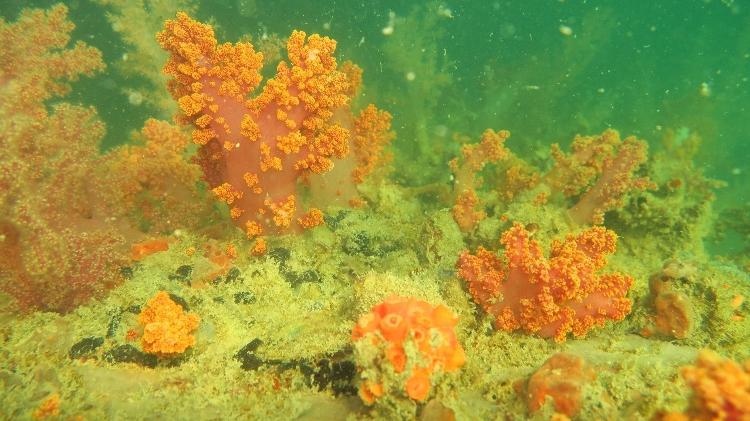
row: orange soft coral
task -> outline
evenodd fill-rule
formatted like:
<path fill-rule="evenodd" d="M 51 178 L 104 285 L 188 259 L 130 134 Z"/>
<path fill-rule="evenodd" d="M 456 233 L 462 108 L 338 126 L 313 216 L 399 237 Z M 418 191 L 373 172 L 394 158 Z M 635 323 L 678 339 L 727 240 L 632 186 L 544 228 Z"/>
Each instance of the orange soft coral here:
<path fill-rule="evenodd" d="M 442 305 L 434 306 L 426 302 L 412 298 L 393 297 L 374 307 L 371 312 L 361 317 L 352 332 L 363 380 L 360 386 L 360 397 L 369 405 L 385 393 L 400 390 L 413 400 L 424 401 L 429 395 L 433 378 L 439 372 L 452 372 L 461 367 L 465 360 L 464 350 L 458 342 L 454 330 L 457 319 L 450 309 Z M 382 366 L 386 362 L 388 367 Z"/>
<path fill-rule="evenodd" d="M 529 379 L 526 389 L 526 400 L 530 412 L 538 411 L 550 396 L 555 411 L 570 417 L 574 416 L 580 411 L 583 401 L 583 386 L 595 379 L 596 375 L 594 371 L 582 358 L 572 354 L 558 353 L 550 357 Z"/>
<path fill-rule="evenodd" d="M 74 24 L 68 20 L 66 6 L 58 4 L 47 11 L 24 9 L 14 23 L 0 18 L 0 137 L 0 261 L 0 290 L 14 297 L 20 309 L 68 312 L 92 297 L 100 296 L 120 281 L 118 267 L 124 263 L 122 245 L 124 240 L 103 208 L 101 180 L 96 177 L 99 156 L 99 143 L 104 134 L 104 126 L 92 108 L 68 104 L 61 97 L 70 91 L 70 82 L 104 69 L 100 51 L 80 41 L 70 43 Z"/>
<path fill-rule="evenodd" d="M 593 227 L 574 236 L 569 234 L 563 241 L 553 241 L 550 259 L 545 258 L 538 243 L 530 238 L 530 233 L 521 225 L 516 223 L 500 238 L 505 250 L 504 260 L 481 247 L 475 256 L 465 251 L 458 260 L 459 276 L 465 280 L 474 299 L 488 313 L 495 317 L 495 324 L 498 329 L 509 331 L 520 329 L 546 337 L 554 337 L 556 341 L 563 341 L 571 331 L 575 336 L 583 336 L 593 327 L 603 325 L 606 320 L 621 320 L 630 311 L 631 303 L 625 296 L 633 281 L 631 277 L 620 274 L 596 274 L 607 265 L 606 255 L 614 253 L 616 244 L 616 233 L 601 227 Z"/>
<path fill-rule="evenodd" d="M 712 351 L 704 350 L 699 355 L 695 365 L 682 368 L 682 375 L 686 382 L 694 391 L 691 401 L 691 406 L 685 414 L 675 413 L 669 414 L 662 419 L 679 420 L 693 420 L 738 421 L 750 419 L 750 360 L 741 365 L 729 359 L 724 359 Z"/>
<path fill-rule="evenodd" d="M 196 183 L 201 174 L 200 167 L 186 158 L 190 139 L 178 126 L 164 121 L 150 119 L 145 122 L 141 131 L 133 136 L 133 142 L 115 148 L 104 155 L 99 182 L 108 202 L 107 211 L 111 216 L 126 216 L 143 230 L 158 234 L 172 233 L 175 229 L 182 228 L 200 229 L 214 216 L 211 198 L 201 192 Z"/>
<path fill-rule="evenodd" d="M 200 146 L 198 160 L 202 167 L 205 179 L 218 198 L 229 205 L 235 225 L 253 229 L 247 234 L 256 235 L 260 226 L 266 234 L 300 231 L 299 221 L 306 222 L 297 191 L 301 181 L 312 184 L 318 175 L 332 171 L 335 162 L 348 157 L 354 148 L 357 162 L 346 178 L 351 186 L 371 170 L 384 143 L 389 141 L 390 116 L 370 105 L 356 121 L 351 114 L 350 103 L 361 80 L 361 70 L 350 64 L 339 66 L 334 56 L 337 42 L 327 37 L 294 30 L 287 42 L 288 60 L 279 63 L 274 77 L 268 80 L 256 96 L 249 97 L 260 86 L 263 56 L 248 42 L 218 44 L 211 26 L 197 22 L 184 13 L 178 13 L 175 20 L 168 20 L 157 38 L 161 46 L 172 54 L 163 71 L 172 78 L 169 89 L 181 108 L 181 122 L 193 124 L 192 140 Z M 350 145 L 353 130 L 356 142 Z"/>
<path fill-rule="evenodd" d="M 510 153 L 504 146 L 505 141 L 510 137 L 510 132 L 504 130 L 496 132 L 488 128 L 482 135 L 480 143 L 464 145 L 461 150 L 461 159 L 453 159 L 449 164 L 454 177 L 454 200 L 455 204 L 452 210 L 454 218 L 461 229 L 466 232 L 471 231 L 480 221 L 486 217 L 485 213 L 481 208 L 476 189 L 482 184 L 482 180 L 477 175 L 487 163 L 494 163 L 509 157 Z"/>
<path fill-rule="evenodd" d="M 621 206 L 624 196 L 629 192 L 635 190 L 643 190 L 656 187 L 646 178 L 637 178 L 632 175 L 647 159 L 647 143 L 632 136 L 621 140 L 618 131 L 607 129 L 599 136 L 576 136 L 571 146 L 571 154 L 565 154 L 556 144 L 552 146 L 552 155 L 556 163 L 552 170 L 546 175 L 546 181 L 557 191 L 562 191 L 567 197 L 578 196 L 578 201 L 569 211 L 572 220 L 579 224 L 603 224 L 604 212 Z"/>
<path fill-rule="evenodd" d="M 147 307 L 139 314 L 139 322 L 143 327 L 144 332 L 140 342 L 145 352 L 166 355 L 173 355 L 182 353 L 188 348 L 195 344 L 195 337 L 191 334 L 197 327 L 200 320 L 196 314 L 186 314 L 181 306 L 173 301 L 167 292 L 160 291 L 148 302 Z"/>

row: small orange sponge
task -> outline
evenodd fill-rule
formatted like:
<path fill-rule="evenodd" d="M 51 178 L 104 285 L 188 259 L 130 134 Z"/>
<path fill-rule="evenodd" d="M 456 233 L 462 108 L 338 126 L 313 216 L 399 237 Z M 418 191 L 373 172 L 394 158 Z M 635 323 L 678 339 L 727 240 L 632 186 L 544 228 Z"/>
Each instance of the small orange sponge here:
<path fill-rule="evenodd" d="M 146 352 L 167 355 L 179 354 L 195 344 L 195 337 L 191 334 L 198 326 L 200 319 L 196 314 L 186 314 L 181 306 L 173 301 L 167 292 L 160 291 L 148 302 L 147 307 L 139 314 L 139 323 L 145 328 L 141 341 L 142 348 Z"/>
<path fill-rule="evenodd" d="M 453 372 L 465 363 L 465 352 L 457 340 L 454 329 L 458 319 L 450 309 L 443 305 L 434 306 L 426 302 L 413 298 L 391 297 L 360 318 L 352 333 L 363 381 L 360 387 L 360 396 L 365 403 L 370 404 L 390 389 L 403 390 L 410 399 L 424 401 L 429 395 L 432 383 L 437 372 Z"/>

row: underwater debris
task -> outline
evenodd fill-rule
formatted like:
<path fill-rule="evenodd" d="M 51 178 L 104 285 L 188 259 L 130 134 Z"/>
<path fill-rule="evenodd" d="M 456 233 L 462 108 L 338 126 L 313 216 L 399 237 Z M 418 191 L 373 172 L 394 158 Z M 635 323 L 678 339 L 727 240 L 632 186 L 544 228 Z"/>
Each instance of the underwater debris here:
<path fill-rule="evenodd" d="M 265 363 L 254 353 L 262 345 L 263 341 L 257 338 L 255 338 L 244 346 L 235 354 L 234 358 L 240 361 L 242 369 L 248 371 L 255 370 Z"/>
<path fill-rule="evenodd" d="M 122 266 L 119 268 L 120 274 L 124 279 L 132 279 L 134 272 L 134 268 L 129 266 Z"/>
<path fill-rule="evenodd" d="M 344 210 L 340 210 L 334 215 L 328 214 L 324 214 L 324 221 L 327 227 L 333 231 L 337 230 L 341 221 L 346 218 L 350 211 Z"/>
<path fill-rule="evenodd" d="M 272 249 L 269 253 L 269 256 L 273 258 L 278 264 L 278 269 L 283 278 L 295 289 L 304 283 L 317 283 L 321 282 L 321 275 L 317 270 L 309 269 L 299 272 L 293 270 L 289 267 L 288 262 L 291 257 L 291 252 L 285 248 L 280 247 Z"/>
<path fill-rule="evenodd" d="M 242 369 L 248 371 L 257 370 L 264 366 L 269 367 L 275 367 L 279 373 L 292 370 L 298 370 L 304 377 L 308 387 L 314 386 L 320 391 L 330 389 L 334 395 L 355 395 L 357 390 L 353 382 L 357 372 L 354 362 L 348 359 L 351 355 L 351 350 L 339 352 L 333 355 L 321 358 L 316 361 L 307 359 L 293 360 L 263 360 L 255 353 L 264 342 L 257 337 L 241 348 L 233 357 L 240 362 Z"/>
<path fill-rule="evenodd" d="M 350 235 L 342 236 L 341 248 L 347 255 L 359 255 L 367 257 L 383 257 L 390 253 L 399 250 L 400 245 L 397 239 L 388 238 L 381 235 L 377 235 L 377 232 L 357 231 Z"/>
<path fill-rule="evenodd" d="M 244 278 L 241 277 L 241 273 L 240 269 L 236 267 L 232 267 L 228 272 L 225 278 L 225 282 L 229 283 L 233 283 L 238 281 L 242 281 Z"/>
<path fill-rule="evenodd" d="M 313 369 L 308 372 L 313 384 L 321 391 L 330 388 L 334 395 L 357 395 L 357 389 L 353 382 L 357 372 L 356 366 L 354 362 L 349 360 L 334 360 L 327 358 L 323 358 L 318 361 Z"/>
<path fill-rule="evenodd" d="M 362 316 L 351 333 L 355 348 L 355 358 L 360 374 L 359 396 L 368 406 L 384 396 L 396 397 L 403 396 L 416 401 L 424 401 L 429 397 L 433 382 L 444 372 L 449 373 L 455 371 L 465 363 L 464 350 L 457 340 L 454 329 L 458 319 L 450 309 L 442 305 L 434 306 L 418 299 L 402 297 L 391 297 L 384 302 L 373 307 L 371 312 Z"/>
<path fill-rule="evenodd" d="M 584 336 L 591 328 L 603 325 L 606 320 L 622 320 L 630 311 L 632 303 L 625 295 L 633 282 L 633 278 L 619 273 L 596 274 L 607 265 L 606 256 L 615 252 L 617 237 L 615 233 L 602 227 L 592 227 L 576 235 L 567 235 L 563 241 L 553 240 L 549 259 L 544 257 L 540 246 L 523 226 L 517 222 L 501 236 L 501 243 L 504 247 L 504 260 L 480 246 L 475 256 L 464 250 L 457 262 L 459 275 L 467 284 L 472 297 L 487 313 L 494 317 L 495 328 L 511 332 L 519 329 L 544 337 L 552 337 L 558 342 L 564 341 L 570 332 L 576 337 Z"/>
<path fill-rule="evenodd" d="M 176 269 L 174 273 L 169 275 L 168 279 L 182 282 L 190 286 L 191 281 L 191 277 L 194 269 L 192 265 L 182 265 Z"/>
<path fill-rule="evenodd" d="M 251 292 L 247 291 L 243 291 L 234 294 L 233 297 L 235 304 L 252 304 L 256 302 L 256 296 Z"/>

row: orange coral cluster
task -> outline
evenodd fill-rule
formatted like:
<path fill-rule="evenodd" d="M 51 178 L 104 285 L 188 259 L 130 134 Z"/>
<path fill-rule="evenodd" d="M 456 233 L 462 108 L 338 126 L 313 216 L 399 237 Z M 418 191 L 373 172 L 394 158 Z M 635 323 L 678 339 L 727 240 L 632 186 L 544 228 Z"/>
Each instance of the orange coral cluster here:
<path fill-rule="evenodd" d="M 521 224 L 516 223 L 500 237 L 505 250 L 503 260 L 480 246 L 475 256 L 464 250 L 457 263 L 460 277 L 468 283 L 469 290 L 475 301 L 488 313 L 495 317 L 495 327 L 509 332 L 519 329 L 545 337 L 553 337 L 557 341 L 564 341 L 568 333 L 583 337 L 592 327 L 603 325 L 606 320 L 621 320 L 630 312 L 632 302 L 625 296 L 633 281 L 631 277 L 619 273 L 597 274 L 607 263 L 606 256 L 615 252 L 617 238 L 615 233 L 602 227 L 592 227 L 576 235 L 568 235 L 563 241 L 553 240 L 549 259 L 543 256 L 541 247 Z"/>
<path fill-rule="evenodd" d="M 489 129 L 483 134 L 481 143 L 462 146 L 461 157 L 452 160 L 449 165 L 454 177 L 454 205 L 452 210 L 455 221 L 464 232 L 469 232 L 486 216 L 481 205 L 478 190 L 483 180 L 476 175 L 489 163 L 497 164 L 493 174 L 492 189 L 506 202 L 516 199 L 520 193 L 542 187 L 530 201 L 537 207 L 557 198 L 566 199 L 567 214 L 573 222 L 580 225 L 603 224 L 605 212 L 621 207 L 629 192 L 656 188 L 647 177 L 635 177 L 635 173 L 647 159 L 647 143 L 632 136 L 622 139 L 617 131 L 609 129 L 597 136 L 577 136 L 572 143 L 570 153 L 563 152 L 559 145 L 553 144 L 550 151 L 555 165 L 544 175 L 504 146 L 510 134 L 506 131 L 495 132 Z"/>
<path fill-rule="evenodd" d="M 694 393 L 691 400 L 691 405 L 686 413 L 671 413 L 666 415 L 661 419 L 672 421 L 704 420 L 727 421 L 741 421 L 750 419 L 750 360 L 741 365 L 729 359 L 724 359 L 712 351 L 704 350 L 699 355 L 695 365 L 682 368 L 682 375 L 688 385 L 692 388 Z"/>
<path fill-rule="evenodd" d="M 139 322 L 143 327 L 144 332 L 141 338 L 141 344 L 144 352 L 166 355 L 173 355 L 181 353 L 195 344 L 195 337 L 191 334 L 198 326 L 200 319 L 196 314 L 186 314 L 181 306 L 172 300 L 167 292 L 160 291 L 150 300 L 139 316 Z"/>
<path fill-rule="evenodd" d="M 118 147 L 107 153 L 103 160 L 102 173 L 99 180 L 106 197 L 106 201 L 111 204 L 107 210 L 111 215 L 123 215 L 134 221 L 142 230 L 158 233 L 170 233 L 179 228 L 199 228 L 213 218 L 211 198 L 201 194 L 195 182 L 200 178 L 200 167 L 194 163 L 189 162 L 185 157 L 190 140 L 179 127 L 167 122 L 148 118 L 139 134 L 133 135 L 133 142 Z"/>
<path fill-rule="evenodd" d="M 54 393 L 48 397 L 40 404 L 38 408 L 33 411 L 32 416 L 35 420 L 42 420 L 58 416 L 60 412 L 61 397 L 60 397 L 59 393 Z"/>
<path fill-rule="evenodd" d="M 600 136 L 576 136 L 571 146 L 571 154 L 564 154 L 557 144 L 552 146 L 552 156 L 555 161 L 555 165 L 546 178 L 553 189 L 561 192 L 567 197 L 579 196 L 577 202 L 569 211 L 571 217 L 577 224 L 602 224 L 605 212 L 620 206 L 626 193 L 633 190 L 654 189 L 655 185 L 645 177 L 637 178 L 633 177 L 634 171 L 647 160 L 647 143 L 630 135 L 622 141 L 618 132 L 608 128 Z"/>
<path fill-rule="evenodd" d="M 314 225 L 300 208 L 297 191 L 300 180 L 311 183 L 315 175 L 330 172 L 336 161 L 347 159 L 357 161 L 349 174 L 345 183 L 360 182 L 372 169 L 383 145 L 390 140 L 390 115 L 370 106 L 356 120 L 351 116 L 350 103 L 361 80 L 361 70 L 350 64 L 339 67 L 333 55 L 337 44 L 334 40 L 314 34 L 308 37 L 304 32 L 294 31 L 287 41 L 288 61 L 279 62 L 275 76 L 268 80 L 256 96 L 248 97 L 260 85 L 263 56 L 249 43 L 217 44 L 212 27 L 198 22 L 179 12 L 176 19 L 167 21 L 157 38 L 162 47 L 172 54 L 163 71 L 172 78 L 170 91 L 179 104 L 182 113 L 181 120 L 194 126 L 191 138 L 199 146 L 199 160 L 206 180 L 218 198 L 231 208 L 230 213 L 236 224 L 246 230 L 250 238 L 269 233 L 287 232 Z M 354 142 L 350 142 L 354 130 Z"/>
<path fill-rule="evenodd" d="M 481 209 L 476 190 L 482 184 L 482 180 L 476 175 L 488 163 L 494 163 L 509 157 L 510 153 L 504 146 L 505 141 L 510 137 L 510 132 L 504 130 L 496 132 L 488 128 L 482 135 L 481 140 L 478 144 L 472 144 L 464 145 L 461 149 L 461 159 L 454 158 L 449 164 L 454 177 L 455 204 L 452 211 L 455 220 L 461 229 L 467 232 L 472 230 L 486 216 L 485 212 Z"/>
<path fill-rule="evenodd" d="M 22 310 L 69 311 L 119 282 L 117 267 L 122 263 L 122 237 L 103 216 L 100 186 L 95 175 L 99 157 L 99 142 L 104 134 L 104 127 L 93 109 L 66 103 L 59 98 L 70 91 L 69 83 L 84 75 L 91 75 L 104 68 L 100 52 L 81 41 L 68 45 L 74 26 L 67 18 L 67 8 L 60 3 L 47 10 L 22 10 L 16 22 L 0 21 L 0 142 L 3 148 L 0 157 L 0 289 L 14 297 Z M 53 105 L 47 102 L 52 98 L 57 99 Z"/>
<path fill-rule="evenodd" d="M 557 413 L 570 417 L 574 416 L 580 411 L 583 401 L 583 387 L 597 377 L 594 371 L 580 356 L 563 353 L 553 354 L 529 379 L 526 388 L 526 400 L 530 412 L 536 412 L 544 405 L 548 397 L 552 398 L 553 407 Z"/>
<path fill-rule="evenodd" d="M 424 401 L 429 395 L 433 377 L 438 372 L 452 372 L 463 366 L 465 359 L 464 350 L 458 342 L 454 330 L 457 319 L 450 309 L 443 305 L 434 306 L 426 302 L 412 298 L 392 297 L 374 307 L 371 312 L 361 317 L 351 334 L 359 356 L 358 361 L 363 379 L 358 393 L 365 403 L 370 404 L 393 389 L 402 389 L 410 399 Z M 387 373 L 392 373 L 396 377 L 391 377 Z"/>

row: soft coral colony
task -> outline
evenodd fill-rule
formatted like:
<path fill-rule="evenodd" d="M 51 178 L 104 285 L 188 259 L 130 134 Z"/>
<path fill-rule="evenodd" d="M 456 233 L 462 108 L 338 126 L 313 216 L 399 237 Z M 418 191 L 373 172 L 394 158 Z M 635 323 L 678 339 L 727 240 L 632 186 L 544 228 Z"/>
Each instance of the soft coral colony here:
<path fill-rule="evenodd" d="M 384 161 L 384 149 L 393 138 L 390 114 L 370 104 L 357 113 L 351 109 L 362 80 L 362 70 L 350 62 L 337 63 L 334 39 L 294 30 L 287 42 L 288 61 L 279 62 L 274 76 L 262 83 L 263 56 L 248 42 L 218 44 L 212 28 L 181 12 L 165 23 L 156 40 L 170 54 L 163 71 L 170 77 L 169 90 L 179 106 L 178 126 L 149 119 L 137 139 L 144 144 L 121 146 L 101 157 L 95 149 L 104 129 L 92 110 L 60 103 L 48 111 L 43 102 L 68 90 L 62 81 L 103 68 L 98 52 L 80 43 L 66 51 L 70 29 L 65 7 L 57 6 L 50 11 L 25 13 L 15 26 L 3 24 L 0 36 L 4 45 L 19 46 L 0 56 L 2 97 L 14 99 L 0 105 L 3 148 L 12 152 L 0 160 L 0 198 L 2 202 L 0 264 L 0 285 L 26 309 L 69 311 L 114 284 L 111 275 L 124 258 L 120 245 L 134 238 L 115 218 L 136 215 L 142 232 L 165 233 L 177 227 L 195 228 L 197 219 L 215 216 L 194 185 L 200 174 L 215 198 L 226 205 L 227 217 L 253 242 L 252 255 L 265 254 L 267 237 L 276 239 L 324 224 L 324 212 L 331 205 L 363 206 L 358 187 Z M 350 333 L 344 353 L 356 366 L 359 396 L 366 405 L 384 411 L 395 405 L 414 407 L 453 393 L 464 366 L 478 366 L 475 350 L 460 343 L 475 332 L 467 333 L 474 308 L 477 321 L 492 320 L 497 330 L 563 342 L 571 335 L 577 339 L 610 321 L 623 321 L 635 303 L 627 296 L 636 278 L 608 269 L 608 260 L 617 250 L 618 234 L 603 226 L 606 212 L 622 207 L 629 193 L 654 188 L 653 182 L 637 172 L 648 156 L 646 142 L 608 130 L 597 136 L 576 136 L 568 154 L 554 144 L 550 153 L 553 162 L 545 173 L 537 170 L 507 149 L 511 132 L 487 129 L 478 144 L 466 144 L 445 168 L 454 174 L 452 222 L 460 244 L 448 258 L 461 299 L 429 300 L 418 293 L 383 297 L 361 314 L 350 311 L 339 333 Z M 173 362 L 201 342 L 198 328 L 212 329 L 215 313 L 191 313 L 180 298 L 162 289 L 149 299 L 139 301 L 138 327 L 127 332 L 129 341 L 140 337 L 140 352 Z M 532 383 L 535 411 L 552 395 L 546 384 L 559 382 L 559 364 L 583 379 L 595 378 L 582 358 L 552 357 Z M 481 191 L 483 170 L 494 165 L 502 176 L 487 181 L 505 207 L 492 218 Z M 142 242 L 133 248 L 132 260 L 146 260 L 149 254 L 170 249 L 170 238 Z M 540 214 L 524 210 L 547 206 L 560 210 L 562 223 L 532 219 Z M 231 243 L 220 258 L 223 274 L 238 253 Z M 45 28 L 31 45 L 16 36 L 37 27 Z M 198 149 L 194 164 L 186 160 L 189 138 L 186 127 Z M 490 236 L 478 235 L 489 218 L 499 223 Z M 484 247 L 495 243 L 501 228 L 499 252 Z M 285 239 L 298 244 L 310 237 L 290 236 Z M 474 253 L 462 249 L 466 244 L 479 245 Z M 90 184 L 91 174 L 99 175 L 98 186 Z M 250 294 L 234 296 L 237 305 Z M 693 387 L 696 375 L 685 376 Z"/>
<path fill-rule="evenodd" d="M 329 38 L 297 31 L 292 33 L 287 44 L 289 63 L 283 61 L 278 64 L 276 73 L 256 96 L 247 98 L 260 84 L 263 56 L 249 43 L 224 44 L 218 45 L 211 27 L 193 20 L 184 13 L 178 13 L 176 20 L 167 21 L 157 38 L 162 47 L 172 54 L 163 71 L 174 78 L 170 83 L 170 91 L 179 103 L 183 121 L 194 124 L 193 141 L 200 146 L 199 159 L 206 180 L 218 198 L 229 205 L 232 219 L 252 238 L 267 233 L 283 233 L 322 224 L 322 213 L 317 207 L 302 211 L 297 184 L 306 183 L 315 193 L 315 202 L 323 204 L 340 199 L 354 203 L 358 201 L 354 186 L 373 169 L 382 145 L 390 140 L 390 115 L 370 105 L 356 117 L 351 114 L 350 103 L 357 92 L 362 70 L 348 62 L 339 67 L 333 55 L 337 43 Z"/>
<path fill-rule="evenodd" d="M 621 320 L 629 313 L 632 302 L 624 296 L 634 281 L 630 276 L 615 273 L 609 274 L 596 274 L 607 265 L 606 255 L 615 252 L 616 237 L 614 232 L 601 227 L 592 227 L 576 235 L 569 235 L 562 241 L 555 240 L 552 245 L 549 260 L 543 256 L 541 247 L 521 224 L 517 223 L 502 235 L 501 241 L 506 251 L 502 260 L 481 246 L 475 255 L 464 252 L 458 260 L 459 275 L 468 283 L 469 291 L 474 299 L 484 310 L 495 318 L 495 324 L 498 329 L 512 331 L 519 329 L 563 342 L 569 333 L 582 337 L 593 327 L 603 325 L 607 319 Z"/>

